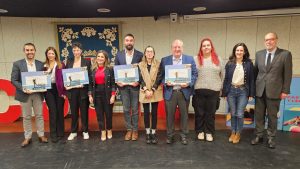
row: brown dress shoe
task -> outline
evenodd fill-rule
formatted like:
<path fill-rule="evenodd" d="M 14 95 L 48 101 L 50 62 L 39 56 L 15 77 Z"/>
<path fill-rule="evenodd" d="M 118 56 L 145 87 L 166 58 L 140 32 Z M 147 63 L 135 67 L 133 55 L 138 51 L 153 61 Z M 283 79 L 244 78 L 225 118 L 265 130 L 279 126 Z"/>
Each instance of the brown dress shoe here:
<path fill-rule="evenodd" d="M 31 143 L 32 139 L 30 137 L 29 139 L 25 139 L 21 144 L 22 149 L 23 148 L 27 146 Z"/>
<path fill-rule="evenodd" d="M 125 137 L 125 141 L 128 141 L 132 139 L 132 131 L 130 130 L 129 129 L 126 133 Z"/>
<path fill-rule="evenodd" d="M 42 136 L 38 138 L 40 143 L 48 143 L 48 141 L 47 137 L 43 136 Z"/>
<path fill-rule="evenodd" d="M 134 141 L 138 140 L 138 131 L 133 131 L 132 136 L 132 141 Z"/>

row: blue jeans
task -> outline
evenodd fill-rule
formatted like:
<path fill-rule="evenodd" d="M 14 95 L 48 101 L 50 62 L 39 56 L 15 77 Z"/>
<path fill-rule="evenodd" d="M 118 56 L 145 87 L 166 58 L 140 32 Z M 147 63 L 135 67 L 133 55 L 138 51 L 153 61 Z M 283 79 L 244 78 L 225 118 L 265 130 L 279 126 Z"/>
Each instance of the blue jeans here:
<path fill-rule="evenodd" d="M 138 112 L 139 94 L 139 87 L 125 86 L 121 89 L 120 87 L 119 89 L 121 96 L 121 98 L 123 105 L 124 116 L 127 130 L 139 131 L 138 130 Z M 131 113 L 132 111 L 132 115 Z"/>
<path fill-rule="evenodd" d="M 240 133 L 243 127 L 244 121 L 244 111 L 246 106 L 248 102 L 248 93 L 245 87 L 236 88 L 232 86 L 228 94 L 227 99 L 229 105 L 229 109 L 231 113 L 231 124 L 232 132 Z"/>

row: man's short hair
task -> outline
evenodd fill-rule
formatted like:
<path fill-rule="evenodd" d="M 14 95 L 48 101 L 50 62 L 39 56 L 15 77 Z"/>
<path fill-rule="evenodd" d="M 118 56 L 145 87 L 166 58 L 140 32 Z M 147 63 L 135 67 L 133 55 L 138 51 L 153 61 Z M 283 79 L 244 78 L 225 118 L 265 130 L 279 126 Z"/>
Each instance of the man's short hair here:
<path fill-rule="evenodd" d="M 134 40 L 134 35 L 130 33 L 129 33 L 127 34 L 126 34 L 124 38 L 128 37 L 128 36 L 133 38 Z"/>
<path fill-rule="evenodd" d="M 25 50 L 25 46 L 31 46 L 35 49 L 33 50 L 36 50 L 36 48 L 34 44 L 29 42 L 30 43 L 25 43 L 23 47 L 23 50 Z"/>

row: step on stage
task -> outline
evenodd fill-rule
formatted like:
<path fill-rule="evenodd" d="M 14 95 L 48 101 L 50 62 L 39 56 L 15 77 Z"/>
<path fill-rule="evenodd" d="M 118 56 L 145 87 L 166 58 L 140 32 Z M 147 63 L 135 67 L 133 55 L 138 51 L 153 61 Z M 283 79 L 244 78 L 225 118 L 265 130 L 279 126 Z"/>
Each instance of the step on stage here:
<path fill-rule="evenodd" d="M 210 143 L 196 140 L 195 134 L 191 131 L 189 135 L 189 145 L 181 145 L 179 135 L 175 139 L 175 143 L 169 145 L 165 143 L 165 131 L 158 131 L 159 143 L 156 145 L 147 145 L 145 141 L 145 135 L 143 131 L 139 132 L 139 140 L 134 142 L 132 141 L 123 141 L 125 132 L 117 131 L 113 132 L 113 139 L 104 142 L 100 141 L 100 132 L 90 132 L 90 140 L 84 140 L 80 134 L 74 141 L 43 144 L 38 142 L 35 132 L 33 136 L 33 141 L 27 148 L 21 148 L 20 145 L 23 140 L 23 133 L 0 133 L 0 168 L 3 169 L 90 169 L 102 169 L 106 168 L 119 169 L 135 168 L 142 169 L 158 168 L 167 169 L 177 169 L 181 168 L 186 169 L 285 169 L 294 169 L 300 166 L 300 133 L 278 132 L 276 141 L 277 145 L 276 149 L 268 149 L 265 144 L 254 146 L 250 145 L 250 141 L 253 136 L 253 129 L 245 129 L 242 135 L 241 143 L 237 144 L 228 143 L 229 130 L 217 130 L 214 142 Z M 66 133 L 66 138 L 69 133 Z"/>

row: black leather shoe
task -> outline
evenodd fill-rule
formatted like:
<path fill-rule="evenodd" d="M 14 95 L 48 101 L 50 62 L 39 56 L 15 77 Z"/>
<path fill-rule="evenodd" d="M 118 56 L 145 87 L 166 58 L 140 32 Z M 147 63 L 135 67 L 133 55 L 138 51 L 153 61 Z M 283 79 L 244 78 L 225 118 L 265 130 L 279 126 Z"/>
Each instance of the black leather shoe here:
<path fill-rule="evenodd" d="M 153 144 L 157 144 L 158 143 L 158 139 L 156 135 L 157 134 L 152 134 L 151 137 L 151 143 Z"/>
<path fill-rule="evenodd" d="M 146 143 L 149 144 L 151 143 L 151 139 L 150 134 L 146 134 Z"/>
<path fill-rule="evenodd" d="M 251 140 L 251 145 L 255 145 L 263 143 L 263 138 L 261 137 L 255 137 L 255 138 Z"/>
<path fill-rule="evenodd" d="M 59 138 L 57 137 L 51 137 L 51 142 L 53 143 L 57 143 L 59 140 Z"/>
<path fill-rule="evenodd" d="M 276 145 L 275 141 L 272 139 L 268 139 L 267 143 L 267 147 L 273 149 L 275 149 Z"/>
<path fill-rule="evenodd" d="M 181 143 L 184 145 L 187 145 L 188 143 L 187 138 L 186 137 L 182 137 L 181 139 Z"/>
<path fill-rule="evenodd" d="M 174 138 L 172 137 L 167 137 L 166 142 L 168 144 L 172 144 L 174 142 Z"/>

